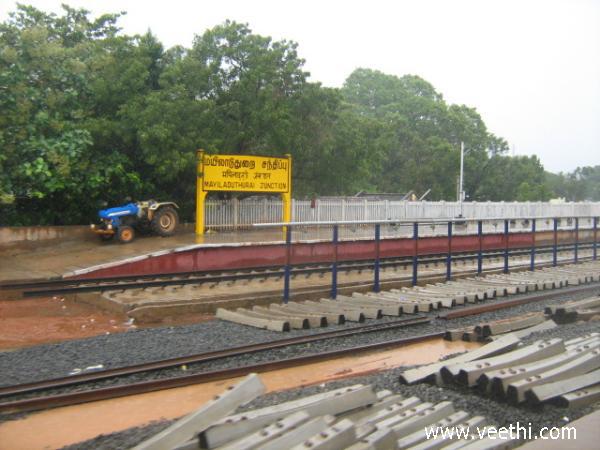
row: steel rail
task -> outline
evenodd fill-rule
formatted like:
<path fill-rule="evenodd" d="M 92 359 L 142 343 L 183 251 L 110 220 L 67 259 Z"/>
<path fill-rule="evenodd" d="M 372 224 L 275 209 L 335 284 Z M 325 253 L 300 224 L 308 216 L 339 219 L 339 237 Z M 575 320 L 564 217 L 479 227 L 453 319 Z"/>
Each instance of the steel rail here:
<path fill-rule="evenodd" d="M 45 396 L 4 402 L 0 403 L 0 413 L 10 413 L 32 411 L 70 405 L 115 398 L 196 384 L 223 380 L 246 375 L 250 373 L 261 373 L 320 361 L 343 356 L 401 346 L 443 337 L 444 332 L 433 333 L 337 350 L 322 352 L 314 354 L 232 368 L 157 380 L 153 380 L 76 392 Z"/>
<path fill-rule="evenodd" d="M 10 282 L 0 283 L 0 289 L 32 289 L 58 287 L 66 287 L 97 283 L 118 283 L 121 287 L 127 281 L 143 283 L 139 280 L 161 281 L 155 279 L 160 278 L 166 279 L 180 277 L 193 277 L 193 281 L 206 282 L 214 281 L 211 276 L 217 281 L 219 276 L 233 272 L 237 273 L 231 276 L 243 277 L 249 274 L 256 277 L 263 277 L 269 271 L 274 271 L 277 276 L 281 271 L 281 265 L 275 266 L 263 266 L 226 270 L 219 269 L 213 270 L 150 274 L 87 278 L 57 278 L 39 281 L 23 282 Z M 306 269 L 316 271 L 326 270 L 331 262 L 312 263 L 292 264 L 292 270 Z M 395 257 L 381 258 L 381 264 L 392 265 L 410 261 L 411 256 Z M 444 252 L 439 254 L 426 255 L 421 259 L 421 263 L 440 262 L 447 256 Z M 370 268 L 374 265 L 364 260 L 351 260 L 339 261 L 339 266 L 348 265 L 353 267 L 357 264 L 361 264 L 366 268 Z M 471 252 L 456 253 L 453 260 L 470 259 L 476 256 Z M 515 256 L 527 254 L 531 250 L 527 247 L 513 249 Z M 487 252 L 484 256 L 491 257 L 502 255 L 504 250 L 500 250 Z M 551 251 L 551 246 L 538 247 L 542 252 L 546 250 Z M 558 248 L 568 250 L 572 248 L 568 245 L 564 245 Z M 186 278 L 172 282 L 189 282 Z M 584 249 L 591 244 L 583 244 L 580 248 Z M 253 274 L 249 273 L 258 270 L 262 272 Z M 322 268 L 313 266 L 328 266 Z"/>
<path fill-rule="evenodd" d="M 0 289 L 24 289 L 23 298 L 72 294 L 72 293 L 146 288 L 193 284 L 214 283 L 261 278 L 280 278 L 285 275 L 280 265 L 256 268 L 194 272 L 183 272 L 168 274 L 148 274 L 119 277 L 105 277 L 85 279 L 65 279 L 26 283 L 7 283 L 0 285 Z M 309 275 L 315 273 L 327 273 L 331 271 L 330 262 L 310 263 L 292 266 L 292 276 Z M 350 271 L 355 270 L 368 270 L 373 269 L 374 263 L 370 261 L 357 260 L 339 262 L 338 270 Z M 381 259 L 380 267 L 393 267 L 404 264 L 409 264 L 411 256 L 406 257 Z M 418 264 L 445 263 L 447 257 L 446 253 L 421 258 Z M 477 259 L 477 254 L 470 253 L 453 255 L 453 261 L 472 260 Z M 511 250 L 510 257 L 530 255 L 530 248 Z M 484 253 L 483 258 L 489 258 L 503 256 L 503 250 Z M 539 247 L 538 254 L 551 253 L 553 248 L 545 247 Z M 581 244 L 580 249 L 585 249 L 592 244 Z M 582 261 L 590 258 L 582 256 Z M 565 246 L 565 250 L 570 250 L 569 246 Z"/>
<path fill-rule="evenodd" d="M 81 292 L 89 292 L 148 288 L 153 287 L 181 286 L 191 284 L 218 283 L 243 280 L 269 278 L 282 278 L 285 274 L 285 270 L 274 270 L 264 272 L 248 274 L 236 274 L 211 277 L 180 279 L 166 279 L 138 282 L 97 285 L 91 285 L 85 284 L 64 288 L 28 291 L 23 291 L 23 298 L 54 296 L 71 294 Z M 298 269 L 292 271 L 292 277 L 304 275 L 327 273 L 331 272 L 331 264 L 326 263 L 317 267 Z M 338 271 L 369 270 L 373 269 L 373 263 L 358 264 L 338 266 Z M 407 261 L 382 262 L 379 267 L 392 267 L 404 264 L 411 264 Z M 429 264 L 437 262 L 444 262 L 446 257 L 420 260 L 419 264 Z M 474 256 L 460 257 L 453 258 L 454 261 L 465 259 L 474 260 L 478 257 Z M 530 263 L 525 264 L 515 264 L 511 268 L 528 267 Z M 529 250 L 517 253 L 511 253 L 511 257 L 529 253 Z M 592 256 L 587 257 L 579 257 L 580 262 L 591 260 Z M 535 267 L 544 267 L 552 263 L 538 263 Z M 497 270 L 498 268 L 482 270 L 486 272 Z M 485 258 L 493 258 L 497 254 L 491 254 Z M 420 279 L 426 279 L 422 275 Z M 12 300 L 19 300 L 18 297 Z"/>
<path fill-rule="evenodd" d="M 0 412 L 5 413 L 36 410 L 106 399 L 225 379 L 253 372 L 263 372 L 350 354 L 418 342 L 443 336 L 445 332 L 440 332 L 343 349 L 240 367 L 158 380 L 154 380 L 76 392 L 9 401 L 0 403 Z M 204 361 L 290 345 L 290 340 L 294 343 L 302 343 L 331 338 L 382 330 L 429 322 L 431 320 L 422 317 L 384 324 L 379 324 L 357 327 L 347 330 L 340 330 L 295 338 L 286 339 L 274 342 L 241 347 L 198 355 L 201 359 L 194 361 L 186 360 L 185 357 L 124 368 L 87 374 L 83 374 L 65 378 L 2 388 L 1 394 L 10 395 L 104 379 L 114 376 L 136 373 L 142 366 L 146 366 L 146 370 L 157 370 L 187 363 Z M 525 296 L 518 299 L 497 302 L 493 304 L 465 308 L 439 315 L 440 318 L 451 319 L 467 316 L 557 297 L 561 295 L 586 292 L 598 289 L 600 283 L 595 283 L 590 285 L 558 289 L 552 292 L 546 292 Z"/>
<path fill-rule="evenodd" d="M 438 315 L 438 318 L 448 320 L 481 314 L 489 312 L 544 300 L 548 300 L 565 295 L 583 293 L 600 289 L 600 283 L 596 282 L 584 286 L 580 286 L 569 288 L 558 288 L 548 292 L 547 291 L 526 295 L 519 298 L 508 300 L 500 300 L 496 302 L 452 310 Z"/>
<path fill-rule="evenodd" d="M 0 387 L 0 397 L 5 397 L 48 389 L 75 385 L 89 382 L 93 382 L 115 377 L 142 373 L 178 367 L 178 366 L 212 361 L 220 359 L 290 346 L 343 337 L 374 332 L 390 330 L 428 323 L 432 320 L 422 316 L 418 316 L 389 322 L 366 325 L 302 336 L 255 344 L 241 346 L 180 357 L 95 372 L 68 376 L 42 381 L 4 387 Z"/>

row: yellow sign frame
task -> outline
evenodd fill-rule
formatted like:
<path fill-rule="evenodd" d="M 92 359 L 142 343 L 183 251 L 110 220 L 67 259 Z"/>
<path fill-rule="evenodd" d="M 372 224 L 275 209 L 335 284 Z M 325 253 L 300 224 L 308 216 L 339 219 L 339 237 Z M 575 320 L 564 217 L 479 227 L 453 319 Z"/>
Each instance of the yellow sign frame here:
<path fill-rule="evenodd" d="M 203 150 L 198 150 L 196 154 L 197 158 L 196 203 L 196 225 L 195 230 L 197 235 L 203 235 L 205 227 L 205 201 L 208 193 L 213 191 L 271 193 L 280 193 L 283 203 L 283 222 L 291 222 L 291 199 L 292 185 L 291 181 L 292 167 L 292 159 L 290 154 L 286 154 L 286 158 L 249 155 L 221 155 L 205 154 Z"/>

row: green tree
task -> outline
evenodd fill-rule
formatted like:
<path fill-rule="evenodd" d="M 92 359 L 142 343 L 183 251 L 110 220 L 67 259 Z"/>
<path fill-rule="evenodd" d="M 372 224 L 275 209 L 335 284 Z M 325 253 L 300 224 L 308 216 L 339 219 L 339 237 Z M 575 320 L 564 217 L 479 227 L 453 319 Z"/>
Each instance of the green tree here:
<path fill-rule="evenodd" d="M 352 105 L 359 116 L 375 118 L 381 129 L 375 147 L 379 150 L 371 155 L 379 160 L 375 166 L 381 169 L 373 171 L 372 183 L 378 190 L 402 192 L 413 189 L 421 193 L 431 188 L 430 199 L 454 199 L 459 168 L 459 143 L 464 142 L 466 148 L 465 183 L 467 192 L 476 192 L 485 178 L 489 155 L 500 155 L 508 149 L 505 141 L 488 132 L 484 123 L 477 111 L 464 105 L 448 105 L 431 84 L 414 74 L 398 77 L 367 69 L 357 69 L 348 77 L 342 90 L 345 100 Z"/>
<path fill-rule="evenodd" d="M 563 173 L 555 174 L 546 172 L 546 181 L 549 188 L 555 197 L 562 197 L 570 201 L 600 201 L 600 166 L 586 166 L 584 167 L 579 167 L 570 173 Z"/>
<path fill-rule="evenodd" d="M 535 156 L 522 156 L 514 157 L 495 155 L 488 160 L 486 171 L 486 176 L 479 188 L 474 194 L 475 199 L 479 200 L 502 201 L 546 201 L 551 197 L 552 193 L 546 182 L 546 176 L 540 160 Z"/>
<path fill-rule="evenodd" d="M 569 199 L 599 198 L 598 168 L 581 168 L 570 174 L 546 175 L 537 158 L 507 158 L 507 143 L 489 132 L 476 109 L 463 105 L 450 105 L 430 83 L 414 74 L 399 77 L 364 68 L 352 72 L 341 90 L 310 82 L 296 43 L 285 40 L 278 41 L 253 33 L 247 25 L 228 21 L 197 35 L 190 49 L 178 46 L 167 50 L 151 32 L 128 37 L 116 27 L 120 14 L 108 14 L 92 19 L 87 11 L 64 6 L 62 15 L 48 14 L 32 7 L 20 5 L 0 27 L 0 218 L 2 224 L 84 223 L 93 220 L 100 201 L 121 202 L 125 197 L 171 199 L 181 204 L 184 221 L 193 218 L 195 182 L 195 149 L 203 148 L 210 152 L 276 155 L 293 154 L 295 195 L 352 194 L 360 190 L 403 192 L 413 189 L 420 193 L 431 189 L 430 199 L 455 199 L 460 143 L 465 142 L 465 187 L 473 200 L 539 200 L 559 192 Z"/>
<path fill-rule="evenodd" d="M 82 99 L 89 97 L 90 87 L 88 76 L 96 42 L 114 36 L 117 30 L 115 26 L 117 15 L 104 15 L 92 22 L 88 20 L 86 12 L 63 6 L 65 14 L 59 18 L 28 6 L 19 6 L 6 22 L 0 25 L 0 84 L 3 94 L 0 99 L 0 197 L 11 206 L 3 206 L 3 220 L 24 224 L 49 222 L 60 223 L 72 220 L 81 220 L 82 203 L 87 199 L 87 188 L 100 187 L 114 169 L 97 166 L 89 151 L 93 142 L 89 131 L 83 123 L 93 113 Z"/>

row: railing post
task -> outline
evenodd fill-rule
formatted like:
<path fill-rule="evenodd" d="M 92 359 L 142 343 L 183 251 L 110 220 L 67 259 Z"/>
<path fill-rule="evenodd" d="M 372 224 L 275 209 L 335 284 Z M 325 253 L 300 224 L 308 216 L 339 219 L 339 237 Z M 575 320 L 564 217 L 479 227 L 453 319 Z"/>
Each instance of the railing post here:
<path fill-rule="evenodd" d="M 533 271 L 535 270 L 535 263 L 536 241 L 536 219 L 534 218 L 531 223 L 532 240 L 531 253 L 530 270 Z"/>
<path fill-rule="evenodd" d="M 412 277 L 412 285 L 415 286 L 417 285 L 418 275 L 418 222 L 414 222 L 413 225 L 414 252 L 412 266 L 413 266 Z"/>
<path fill-rule="evenodd" d="M 478 275 L 482 273 L 483 254 L 482 249 L 483 251 L 483 222 L 482 220 L 478 220 L 478 236 L 479 246 L 477 260 L 477 273 Z"/>
<path fill-rule="evenodd" d="M 375 228 L 375 251 L 374 274 L 374 289 L 373 287 L 374 292 L 380 292 L 380 231 L 381 225 L 376 223 Z"/>
<path fill-rule="evenodd" d="M 446 265 L 446 279 L 449 280 L 451 279 L 452 271 L 452 221 L 448 221 L 447 228 L 448 226 L 447 236 L 448 234 L 448 249 Z"/>
<path fill-rule="evenodd" d="M 554 217 L 553 222 L 553 267 L 557 266 L 557 257 L 558 235 L 558 219 Z"/>
<path fill-rule="evenodd" d="M 505 241 L 504 260 L 504 267 L 503 269 L 504 273 L 508 273 L 509 269 L 509 220 L 505 219 L 504 222 L 504 237 Z"/>
<path fill-rule="evenodd" d="M 338 245 L 338 225 L 333 225 L 333 237 L 334 257 L 332 265 L 332 276 L 331 297 L 332 299 L 336 299 L 337 295 L 337 277 Z"/>
<path fill-rule="evenodd" d="M 291 228 L 293 227 L 287 226 L 286 229 L 286 262 L 284 270 L 284 286 L 283 301 L 286 305 L 288 303 L 290 296 L 290 289 L 291 267 L 291 237 L 292 233 Z"/>
<path fill-rule="evenodd" d="M 577 264 L 578 262 L 578 254 L 579 234 L 579 219 L 575 217 L 575 233 L 574 254 L 574 263 Z"/>
<path fill-rule="evenodd" d="M 232 198 L 233 212 L 233 228 L 237 230 L 237 229 L 239 225 L 239 201 L 237 197 Z"/>
<path fill-rule="evenodd" d="M 594 217 L 593 222 L 593 254 L 592 256 L 593 260 L 597 260 L 597 233 L 598 221 L 598 217 Z"/>

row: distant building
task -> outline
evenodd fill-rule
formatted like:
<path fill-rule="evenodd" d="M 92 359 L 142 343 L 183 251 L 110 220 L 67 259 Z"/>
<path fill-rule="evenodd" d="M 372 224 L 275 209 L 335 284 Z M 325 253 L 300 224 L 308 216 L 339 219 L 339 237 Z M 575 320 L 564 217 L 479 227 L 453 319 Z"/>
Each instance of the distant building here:
<path fill-rule="evenodd" d="M 550 199 L 549 202 L 551 204 L 561 204 L 566 203 L 566 199 L 564 197 L 560 197 L 558 198 Z"/>
<path fill-rule="evenodd" d="M 355 194 L 354 198 L 363 198 L 371 200 L 378 200 L 401 201 L 415 201 L 418 199 L 415 193 L 412 190 L 406 193 L 370 193 L 362 191 Z"/>

